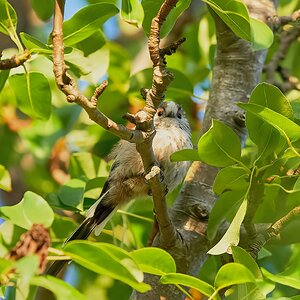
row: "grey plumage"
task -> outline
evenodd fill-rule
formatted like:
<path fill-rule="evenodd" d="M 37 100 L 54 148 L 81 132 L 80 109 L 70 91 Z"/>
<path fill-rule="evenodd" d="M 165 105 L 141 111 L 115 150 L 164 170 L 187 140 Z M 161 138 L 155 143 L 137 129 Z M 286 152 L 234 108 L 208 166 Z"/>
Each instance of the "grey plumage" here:
<path fill-rule="evenodd" d="M 67 242 L 77 239 L 86 239 L 95 229 L 99 232 L 104 226 L 112 213 L 123 204 L 133 199 L 145 196 L 149 194 L 149 186 L 145 180 L 145 175 L 142 160 L 136 149 L 136 145 L 132 143 L 122 140 L 115 147 L 110 154 L 110 158 L 115 160 L 113 164 L 108 178 L 103 188 L 100 198 L 90 209 L 87 214 L 86 218 L 66 241 Z M 189 162 L 170 162 L 170 155 L 179 150 L 192 148 L 189 124 L 182 108 L 177 104 L 173 102 L 163 102 L 158 109 L 154 119 L 154 125 L 156 132 L 152 144 L 155 157 L 159 163 L 164 175 L 164 181 L 169 191 L 173 190 L 183 179 L 189 166 Z M 66 262 L 62 261 L 56 261 L 50 267 L 47 274 L 56 275 Z"/>

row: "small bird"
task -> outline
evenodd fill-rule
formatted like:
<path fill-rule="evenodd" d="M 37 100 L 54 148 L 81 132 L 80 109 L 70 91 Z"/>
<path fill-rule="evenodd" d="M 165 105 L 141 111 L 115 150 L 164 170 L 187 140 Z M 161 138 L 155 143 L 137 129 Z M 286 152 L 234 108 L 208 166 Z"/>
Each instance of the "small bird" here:
<path fill-rule="evenodd" d="M 114 159 L 107 181 L 105 183 L 99 198 L 87 213 L 86 218 L 65 242 L 65 244 L 73 240 L 86 239 L 94 230 L 99 233 L 116 210 L 124 204 L 133 199 L 149 195 L 151 191 L 145 179 L 145 173 L 141 157 L 136 149 L 136 145 L 127 141 L 121 140 L 114 148 L 109 156 L 110 159 Z M 191 136 L 189 123 L 181 106 L 171 101 L 164 101 L 158 108 L 154 118 L 154 125 L 156 133 L 153 139 L 152 145 L 154 154 L 164 175 L 164 182 L 168 191 L 172 190 L 183 180 L 190 165 L 188 161 L 174 162 L 170 162 L 170 155 L 179 150 L 192 148 Z M 47 274 L 56 275 L 68 261 L 55 261 L 48 269 Z"/>

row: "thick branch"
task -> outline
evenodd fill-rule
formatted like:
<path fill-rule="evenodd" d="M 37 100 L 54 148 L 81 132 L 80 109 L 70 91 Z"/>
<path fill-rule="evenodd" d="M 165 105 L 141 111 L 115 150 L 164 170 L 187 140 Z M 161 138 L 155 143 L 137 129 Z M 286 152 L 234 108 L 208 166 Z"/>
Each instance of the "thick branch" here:
<path fill-rule="evenodd" d="M 250 43 L 237 37 L 218 16 L 214 15 L 216 25 L 217 45 L 210 96 L 207 107 L 203 128 L 204 133 L 211 125 L 211 121 L 214 117 L 224 122 L 237 132 L 241 139 L 245 139 L 244 114 L 235 104 L 240 101 L 247 102 L 252 91 L 260 79 L 266 51 L 253 52 Z M 171 219 L 180 236 L 173 247 L 166 249 L 175 259 L 178 272 L 196 275 L 207 258 L 207 252 L 212 243 L 206 239 L 206 231 L 208 215 L 216 199 L 212 189 L 212 185 L 218 169 L 195 161 L 190 169 L 182 190 L 172 209 Z M 146 294 L 138 294 L 137 299 L 147 300 L 162 298 L 176 300 L 183 299 L 184 295 L 174 286 L 167 286 L 159 284 L 159 278 L 151 275 L 146 275 L 145 281 L 152 286 L 152 290 Z M 274 2 L 265 0 L 251 0 L 249 10 L 251 15 L 265 21 L 266 17 L 275 15 Z M 154 246 L 162 247 L 159 236 L 154 241 Z M 220 236 L 225 231 L 217 233 Z"/>
<path fill-rule="evenodd" d="M 21 65 L 31 57 L 31 56 L 30 52 L 26 49 L 24 52 L 19 54 L 15 55 L 8 59 L 5 59 L 1 60 L 1 58 L 2 54 L 0 52 L 0 70 L 6 70 L 10 69 L 15 68 Z"/>

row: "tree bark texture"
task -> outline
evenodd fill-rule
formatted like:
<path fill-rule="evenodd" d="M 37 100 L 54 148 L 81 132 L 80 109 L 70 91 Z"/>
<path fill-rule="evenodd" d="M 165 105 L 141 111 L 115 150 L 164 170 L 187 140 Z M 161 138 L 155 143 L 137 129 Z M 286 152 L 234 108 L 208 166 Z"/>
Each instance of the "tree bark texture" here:
<path fill-rule="evenodd" d="M 241 39 L 235 35 L 215 13 L 211 12 L 214 18 L 216 27 L 217 44 L 210 95 L 204 120 L 202 135 L 211 125 L 212 119 L 219 119 L 234 129 L 241 139 L 245 139 L 246 132 L 243 111 L 237 107 L 236 102 L 247 102 L 253 89 L 259 82 L 267 50 L 253 51 L 249 42 Z M 177 242 L 166 249 L 175 259 L 177 267 L 177 272 L 196 275 L 207 258 L 207 252 L 215 242 L 210 242 L 206 237 L 207 220 L 211 209 L 216 200 L 212 187 L 218 169 L 199 162 L 194 162 L 189 171 L 180 194 L 171 210 L 172 223 L 176 226 L 178 234 Z M 134 292 L 131 298 L 140 300 L 169 299 L 175 300 L 184 299 L 184 295 L 173 285 L 161 285 L 157 276 L 146 274 L 145 281 L 152 286 L 152 290 L 145 294 Z M 268 0 L 249 0 L 245 1 L 251 16 L 266 22 L 268 17 L 276 15 L 276 1 Z M 161 247 L 162 242 L 159 235 L 157 235 L 152 246 Z M 223 234 L 224 230 L 220 229 L 217 239 Z"/>

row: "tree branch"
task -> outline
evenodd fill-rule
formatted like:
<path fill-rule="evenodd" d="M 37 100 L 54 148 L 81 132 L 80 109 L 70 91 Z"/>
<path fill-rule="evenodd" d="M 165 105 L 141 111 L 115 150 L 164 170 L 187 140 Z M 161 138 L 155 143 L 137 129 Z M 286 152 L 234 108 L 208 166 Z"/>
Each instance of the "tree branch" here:
<path fill-rule="evenodd" d="M 271 239 L 275 238 L 279 238 L 282 231 L 289 223 L 295 219 L 298 219 L 300 216 L 300 206 L 298 206 L 291 210 L 291 211 L 271 225 L 267 230 L 258 234 L 256 239 L 252 241 L 252 242 L 249 246 L 249 253 L 255 258 L 257 257 L 258 253 L 265 244 Z"/>
<path fill-rule="evenodd" d="M 297 39 L 300 35 L 300 26 L 294 26 L 288 29 L 283 29 L 279 34 L 279 46 L 277 51 L 272 57 L 269 63 L 265 65 L 264 70 L 266 74 L 266 81 L 270 83 L 279 87 L 283 92 L 287 92 L 294 89 L 300 90 L 300 83 L 298 79 L 290 74 L 290 70 L 289 70 L 281 65 L 290 47 Z M 277 31 L 287 24 L 293 22 L 298 22 L 300 15 L 300 10 L 296 10 L 291 16 L 276 17 L 270 18 L 269 22 Z M 283 82 L 276 81 L 276 75 L 279 74 Z"/>
<path fill-rule="evenodd" d="M 5 59 L 1 60 L 2 54 L 1 52 L 0 54 L 0 70 L 6 70 L 10 69 L 15 68 L 21 65 L 31 57 L 31 56 L 30 52 L 26 49 L 24 52 L 19 54 L 15 55 L 8 59 Z"/>
<path fill-rule="evenodd" d="M 53 47 L 53 69 L 56 81 L 59 88 L 66 96 L 68 102 L 74 102 L 81 106 L 89 115 L 90 119 L 115 135 L 125 140 L 136 143 L 140 143 L 147 138 L 147 134 L 139 130 L 131 129 L 126 128 L 124 125 L 116 123 L 102 113 L 97 108 L 97 102 L 99 97 L 107 86 L 107 82 L 105 81 L 98 87 L 96 89 L 90 100 L 79 91 L 72 77 L 67 74 L 67 67 L 64 61 L 64 49 L 62 25 L 63 25 L 64 6 L 65 2 L 64 0 L 55 0 L 54 19 L 52 35 Z"/>
<path fill-rule="evenodd" d="M 252 91 L 260 79 L 266 51 L 253 51 L 250 43 L 237 37 L 217 15 L 213 14 L 216 26 L 217 45 L 211 89 L 203 126 L 202 135 L 210 126 L 213 118 L 223 121 L 236 131 L 241 139 L 245 138 L 244 112 L 235 105 L 239 101 L 247 102 Z M 200 268 L 207 259 L 207 252 L 213 243 L 206 238 L 207 219 L 210 211 L 216 200 L 212 187 L 218 169 L 199 162 L 194 162 L 189 171 L 180 194 L 172 208 L 171 219 L 179 234 L 174 246 L 166 249 L 175 259 L 178 272 L 194 275 L 198 274 Z M 182 300 L 185 296 L 173 285 L 161 285 L 157 276 L 145 274 L 145 281 L 152 286 L 152 290 L 145 294 L 137 294 L 134 299 L 149 300 L 162 298 L 176 300 Z M 276 15 L 273 1 L 250 0 L 246 2 L 252 6 L 248 8 L 251 15 L 265 21 L 267 16 Z M 153 246 L 162 247 L 158 234 L 154 240 Z M 223 227 L 218 233 L 218 237 L 225 232 Z"/>

